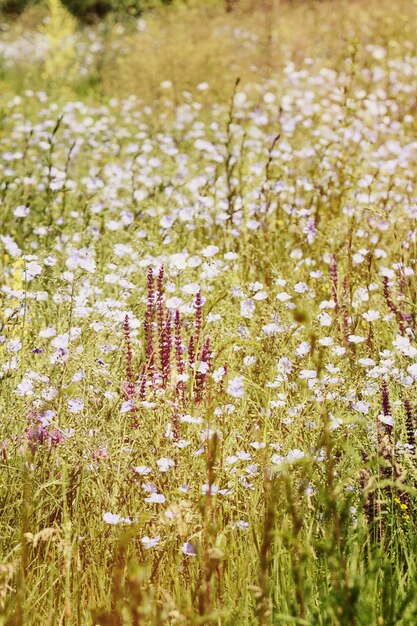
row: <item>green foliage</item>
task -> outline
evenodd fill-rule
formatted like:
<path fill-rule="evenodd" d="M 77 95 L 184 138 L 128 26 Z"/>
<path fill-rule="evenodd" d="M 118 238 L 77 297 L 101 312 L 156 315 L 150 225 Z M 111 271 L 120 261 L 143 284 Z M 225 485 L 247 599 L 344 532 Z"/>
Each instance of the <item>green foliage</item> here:
<path fill-rule="evenodd" d="M 172 0 L 158 0 L 154 2 L 150 2 L 147 0 L 61 0 L 62 4 L 76 17 L 82 21 L 89 22 L 93 22 L 102 18 L 108 14 L 112 13 L 119 17 L 125 18 L 139 15 L 148 8 L 160 4 L 167 5 L 171 4 Z M 10 16 L 18 16 L 27 8 L 39 4 L 42 0 L 0 0 L 0 12 Z"/>
<path fill-rule="evenodd" d="M 30 0 L 0 0 L 0 11 L 7 15 L 16 16 L 23 12 L 26 7 L 29 6 Z"/>
<path fill-rule="evenodd" d="M 142 0 L 62 0 L 63 3 L 72 14 L 81 20 L 88 21 L 101 18 L 111 12 L 126 16 L 125 17 L 139 15 L 142 9 Z"/>
<path fill-rule="evenodd" d="M 98 2 L 43 0 L 48 16 L 33 41 L 43 43 L 43 55 L 32 59 L 29 34 L 6 32 L 15 57 L 7 57 L 0 87 L 0 225 L 0 626 L 414 626 L 417 622 L 417 469 L 415 419 L 417 376 L 402 385 L 409 367 L 417 368 L 416 333 L 416 209 L 417 109 L 410 78 L 417 75 L 417 58 L 410 54 L 417 14 L 405 24 L 389 0 L 378 0 L 372 20 L 368 5 L 350 22 L 343 13 L 323 18 L 316 2 L 305 20 L 295 11 L 278 23 L 251 12 L 244 26 L 219 3 L 219 13 L 202 24 L 198 10 L 161 11 L 138 21 L 138 29 L 111 22 L 81 30 L 73 15 L 92 21 Z M 170 306 L 175 298 L 184 305 L 175 335 L 176 360 L 165 368 Z M 223 372 L 221 381 L 211 378 L 201 399 L 194 392 L 210 365 Z M 367 28 L 367 45 L 346 46 L 346 23 L 355 33 Z M 167 269 L 151 298 L 148 263 Z M 205 299 L 198 326 L 194 296 L 197 282 Z M 244 380 L 244 395 L 227 390 L 236 374 Z M 107 0 L 115 14 L 130 13 L 125 1 Z M 191 360 L 197 354 L 209 335 L 212 355 Z M 255 66 L 251 80 L 236 80 L 247 65 Z M 195 365 L 178 377 L 182 358 Z M 306 35 L 287 44 L 296 26 Z M 144 67 L 155 75 L 146 92 Z M 317 232 L 311 236 L 309 217 L 314 217 Z M 23 76 L 21 91 L 16 87 L 15 76 Z M 115 85 L 131 92 L 126 99 Z M 281 72 L 280 59 L 291 58 Z"/>

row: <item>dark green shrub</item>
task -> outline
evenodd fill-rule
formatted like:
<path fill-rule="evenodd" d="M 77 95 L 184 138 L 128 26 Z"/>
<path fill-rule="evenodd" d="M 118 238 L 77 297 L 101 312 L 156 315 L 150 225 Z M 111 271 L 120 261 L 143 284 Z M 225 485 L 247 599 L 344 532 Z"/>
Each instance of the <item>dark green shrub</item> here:
<path fill-rule="evenodd" d="M 0 11 L 5 14 L 13 16 L 14 15 L 18 15 L 23 12 L 27 5 L 34 4 L 33 0 L 0 0 Z"/>
<path fill-rule="evenodd" d="M 75 16 L 79 19 L 88 22 L 95 21 L 102 18 L 109 13 L 114 13 L 121 17 L 126 16 L 136 16 L 140 15 L 142 11 L 152 5 L 163 4 L 171 4 L 172 0 L 154 0 L 154 3 L 147 0 L 61 0 L 63 5 Z M 0 13 L 12 16 L 16 16 L 23 12 L 26 7 L 36 5 L 42 0 L 0 0 Z"/>
<path fill-rule="evenodd" d="M 112 4 L 111 0 L 61 0 L 62 4 L 75 16 L 84 21 L 92 21 L 103 17 L 112 10 Z"/>

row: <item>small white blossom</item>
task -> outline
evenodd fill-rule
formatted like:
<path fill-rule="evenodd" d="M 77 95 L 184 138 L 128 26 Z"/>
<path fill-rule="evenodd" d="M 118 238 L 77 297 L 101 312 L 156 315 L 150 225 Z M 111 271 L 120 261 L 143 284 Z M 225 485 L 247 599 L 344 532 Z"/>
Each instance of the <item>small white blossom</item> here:
<path fill-rule="evenodd" d="M 238 398 L 242 398 L 244 395 L 244 388 L 243 377 L 236 377 L 230 380 L 229 380 L 227 388 L 227 393 L 233 397 Z"/>

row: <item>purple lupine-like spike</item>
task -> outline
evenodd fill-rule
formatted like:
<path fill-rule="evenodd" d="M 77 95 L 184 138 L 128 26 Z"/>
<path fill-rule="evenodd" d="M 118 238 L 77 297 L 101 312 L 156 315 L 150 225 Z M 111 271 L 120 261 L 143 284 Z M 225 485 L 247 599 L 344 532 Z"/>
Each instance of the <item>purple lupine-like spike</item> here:
<path fill-rule="evenodd" d="M 164 268 L 162 265 L 159 271 L 157 280 L 156 299 L 156 308 L 157 326 L 158 342 L 159 354 L 160 368 L 161 374 L 163 369 L 164 347 L 164 337 L 165 315 L 165 309 L 163 297 Z"/>
<path fill-rule="evenodd" d="M 174 320 L 174 335 L 175 355 L 177 371 L 180 376 L 183 376 L 186 368 L 183 353 L 183 344 L 181 336 L 181 319 L 179 310 L 176 310 Z M 176 386 L 176 397 L 177 401 L 181 404 L 185 401 L 185 390 L 186 386 L 184 380 L 179 380 Z"/>
<path fill-rule="evenodd" d="M 141 375 L 139 385 L 139 397 L 142 402 L 146 400 L 146 383 L 147 385 L 146 375 L 144 371 Z"/>
<path fill-rule="evenodd" d="M 392 416 L 391 406 L 390 403 L 389 390 L 387 382 L 384 380 L 381 386 L 381 392 L 382 408 L 384 417 L 389 418 L 393 417 Z M 392 425 L 388 423 L 384 423 L 385 431 L 390 435 L 393 429 Z"/>
<path fill-rule="evenodd" d="M 123 329 L 125 341 L 126 351 L 126 367 L 125 371 L 126 377 L 126 381 L 130 382 L 133 381 L 133 374 L 132 365 L 133 355 L 131 341 L 130 325 L 129 321 L 129 317 L 126 313 L 123 324 Z"/>
<path fill-rule="evenodd" d="M 125 400 L 133 400 L 136 395 L 136 389 L 134 379 L 134 375 L 132 366 L 133 358 L 133 354 L 131 342 L 131 337 L 130 328 L 129 317 L 127 314 L 124 319 L 123 327 L 126 349 L 126 358 L 125 381 L 122 385 L 122 395 Z"/>
<path fill-rule="evenodd" d="M 210 338 L 207 338 L 202 349 L 201 362 L 207 368 L 206 371 L 197 371 L 196 376 L 195 382 L 194 393 L 195 402 L 197 403 L 202 402 L 206 386 L 207 378 L 211 368 L 211 364 L 212 356 L 210 345 Z"/>
<path fill-rule="evenodd" d="M 404 407 L 406 415 L 406 425 L 407 441 L 410 446 L 414 449 L 416 444 L 415 431 L 415 421 L 411 404 L 410 400 L 408 398 L 404 400 Z"/>
<path fill-rule="evenodd" d="M 128 381 L 122 384 L 122 395 L 124 399 L 125 400 L 129 400 L 133 399 L 136 395 L 136 389 L 135 385 L 133 381 Z"/>
<path fill-rule="evenodd" d="M 185 370 L 185 365 L 183 355 L 183 345 L 181 337 L 181 322 L 180 313 L 178 309 L 175 312 L 174 324 L 175 334 L 175 352 L 177 369 L 180 374 L 184 374 Z"/>
<path fill-rule="evenodd" d="M 188 352 L 188 357 L 190 366 L 193 366 L 195 362 L 196 357 L 195 350 L 195 340 L 193 335 L 192 334 L 189 341 Z"/>
<path fill-rule="evenodd" d="M 149 372 L 151 379 L 153 379 L 155 364 L 154 329 L 155 311 L 155 300 L 154 277 L 152 268 L 149 267 L 147 277 L 147 306 L 145 314 L 144 331 L 145 329 L 145 360 L 146 364 L 145 369 Z"/>
<path fill-rule="evenodd" d="M 202 329 L 203 321 L 203 305 L 201 289 L 196 295 L 194 306 L 196 311 L 195 316 L 194 327 L 196 344 L 198 345 Z"/>
<path fill-rule="evenodd" d="M 330 265 L 330 276 L 332 284 L 332 291 L 333 299 L 335 303 L 335 313 L 337 314 L 340 309 L 338 298 L 338 276 L 337 259 L 335 254 L 333 254 Z"/>
<path fill-rule="evenodd" d="M 124 320 L 123 327 L 126 346 L 126 379 L 122 386 L 122 396 L 125 401 L 131 401 L 133 406 L 129 412 L 135 426 L 137 426 L 137 408 L 135 403 L 135 399 L 137 395 L 132 364 L 133 358 L 133 354 L 131 342 L 130 324 L 128 315 L 126 315 Z"/>
<path fill-rule="evenodd" d="M 167 310 L 165 322 L 163 330 L 162 342 L 161 365 L 161 370 L 163 382 L 163 386 L 166 387 L 167 384 L 170 377 L 171 367 L 172 334 L 171 313 Z"/>
<path fill-rule="evenodd" d="M 348 341 L 348 337 L 350 333 L 349 326 L 350 326 L 349 322 L 349 318 L 347 305 L 348 301 L 348 280 L 346 274 L 343 279 L 343 304 L 342 308 L 343 312 L 343 324 L 344 338 L 347 343 Z"/>
<path fill-rule="evenodd" d="M 161 295 L 163 294 L 164 277 L 165 270 L 164 266 L 161 266 L 158 273 L 157 282 L 157 293 Z"/>
<path fill-rule="evenodd" d="M 153 270 L 149 266 L 147 274 L 147 303 L 144 322 L 145 346 L 145 352 L 147 365 L 149 370 L 152 371 L 153 367 L 154 353 L 154 327 L 153 329 L 155 314 L 155 302 L 154 279 Z"/>

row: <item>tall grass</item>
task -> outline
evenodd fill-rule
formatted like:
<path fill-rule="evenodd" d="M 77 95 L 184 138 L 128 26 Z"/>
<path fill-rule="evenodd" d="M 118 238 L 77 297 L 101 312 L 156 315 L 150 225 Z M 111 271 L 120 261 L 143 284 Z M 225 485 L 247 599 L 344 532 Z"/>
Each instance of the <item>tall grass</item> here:
<path fill-rule="evenodd" d="M 37 31 L 34 11 L 3 35 L 0 189 L 0 555 L 0 624 L 5 626 L 262 625 L 414 625 L 417 619 L 416 580 L 416 287 L 416 100 L 415 3 L 246 3 L 228 13 L 220 2 L 150 13 L 134 27 L 114 23 L 78 32 L 57 3 L 51 4 L 55 17 Z M 57 25 L 67 24 L 65 59 L 77 72 L 60 73 L 57 64 Z"/>

